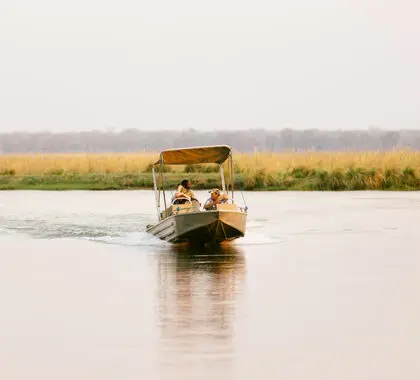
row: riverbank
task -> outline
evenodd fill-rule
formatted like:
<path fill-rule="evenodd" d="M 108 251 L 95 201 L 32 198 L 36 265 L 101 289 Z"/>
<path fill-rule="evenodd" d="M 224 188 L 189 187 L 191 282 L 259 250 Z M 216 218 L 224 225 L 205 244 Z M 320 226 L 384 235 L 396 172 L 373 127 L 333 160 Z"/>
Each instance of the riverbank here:
<path fill-rule="evenodd" d="M 285 171 L 279 171 L 275 173 L 271 173 L 264 169 L 257 170 L 253 173 L 240 172 L 237 177 L 235 187 L 250 191 L 272 190 L 331 191 L 376 190 L 391 190 L 395 191 L 420 190 L 420 177 L 414 169 L 408 167 L 403 169 L 369 169 L 355 168 L 330 171 L 300 167 Z M 54 174 L 34 175 L 18 175 L 11 173 L 0 174 L 0 190 L 111 190 L 134 189 L 152 189 L 153 185 L 151 173 L 59 173 Z M 174 190 L 183 178 L 190 178 L 195 189 L 206 189 L 220 186 L 220 181 L 218 173 L 181 173 L 165 173 L 165 188 Z"/>
<path fill-rule="evenodd" d="M 236 178 L 236 188 L 240 187 L 246 190 L 330 190 L 334 191 L 355 190 L 420 190 L 420 152 L 403 151 L 391 152 L 334 152 L 248 153 L 234 153 Z M 42 154 L 0 155 L 0 190 L 26 189 L 43 190 L 107 190 L 130 189 L 153 189 L 151 169 L 153 164 L 159 157 L 159 153 L 123 153 L 101 154 Z M 196 189 L 220 187 L 219 167 L 214 165 L 177 166 L 165 167 L 165 187 L 173 189 L 185 178 L 190 179 Z"/>

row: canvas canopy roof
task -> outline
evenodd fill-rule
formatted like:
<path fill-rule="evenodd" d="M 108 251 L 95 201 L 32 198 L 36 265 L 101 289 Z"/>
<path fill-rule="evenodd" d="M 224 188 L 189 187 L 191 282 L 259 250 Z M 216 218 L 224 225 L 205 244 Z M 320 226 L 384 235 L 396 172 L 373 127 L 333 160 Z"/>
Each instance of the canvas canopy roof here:
<path fill-rule="evenodd" d="M 226 145 L 221 145 L 219 146 L 193 147 L 191 148 L 174 149 L 166 150 L 161 153 L 160 157 L 164 164 L 173 165 L 194 164 L 215 163 L 220 164 L 224 162 L 229 156 L 231 152 L 231 148 Z M 156 164 L 160 163 L 160 160 L 156 163 Z"/>

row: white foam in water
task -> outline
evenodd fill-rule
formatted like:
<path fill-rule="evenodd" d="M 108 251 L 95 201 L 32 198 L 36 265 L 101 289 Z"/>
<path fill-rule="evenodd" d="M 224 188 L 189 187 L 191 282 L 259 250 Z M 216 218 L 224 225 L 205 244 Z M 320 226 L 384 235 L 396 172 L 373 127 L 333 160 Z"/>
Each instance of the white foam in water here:
<path fill-rule="evenodd" d="M 15 231 L 11 230 L 10 229 L 6 227 L 1 227 L 0 225 L 0 233 L 15 233 Z"/>
<path fill-rule="evenodd" d="M 110 236 L 88 237 L 83 238 L 87 240 L 101 242 L 109 244 L 113 244 L 131 246 L 160 246 L 168 244 L 152 235 L 145 232 L 139 232 L 133 232 L 125 234 L 121 236 Z"/>

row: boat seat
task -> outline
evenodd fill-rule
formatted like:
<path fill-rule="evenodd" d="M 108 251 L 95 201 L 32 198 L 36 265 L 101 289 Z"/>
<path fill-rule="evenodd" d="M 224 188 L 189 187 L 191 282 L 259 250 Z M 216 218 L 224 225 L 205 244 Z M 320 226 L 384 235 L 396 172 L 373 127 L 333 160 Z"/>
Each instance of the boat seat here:
<path fill-rule="evenodd" d="M 176 215 L 177 214 L 181 213 L 196 212 L 200 211 L 199 207 L 196 206 L 190 203 L 189 204 L 173 205 L 172 206 L 172 213 Z"/>

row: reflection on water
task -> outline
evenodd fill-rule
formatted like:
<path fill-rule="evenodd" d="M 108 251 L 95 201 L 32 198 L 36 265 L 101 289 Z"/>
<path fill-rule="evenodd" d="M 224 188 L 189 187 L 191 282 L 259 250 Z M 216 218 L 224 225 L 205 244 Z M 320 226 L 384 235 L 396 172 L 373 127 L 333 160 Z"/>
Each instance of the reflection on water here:
<path fill-rule="evenodd" d="M 0 380 L 40 379 L 45 380 L 102 379 L 193 380 L 252 380 L 256 379 L 343 380 L 418 380 L 420 371 L 420 314 L 419 300 L 420 257 L 419 253 L 420 192 L 396 193 L 252 193 L 247 195 L 250 210 L 246 237 L 237 241 L 234 246 L 207 251 L 169 248 L 166 244 L 143 232 L 145 225 L 156 220 L 153 193 L 148 191 L 114 192 L 0 192 Z"/>
<path fill-rule="evenodd" d="M 160 344 L 162 363 L 166 368 L 176 366 L 178 372 L 181 364 L 185 365 L 185 370 L 189 369 L 187 375 L 192 376 L 191 368 L 199 362 L 210 361 L 226 371 L 230 367 L 233 350 L 234 325 L 237 305 L 242 291 L 246 273 L 245 259 L 242 251 L 232 245 L 204 250 L 197 250 L 190 248 L 173 248 L 159 256 L 158 295 L 159 302 L 158 315 L 161 331 L 161 337 Z"/>

